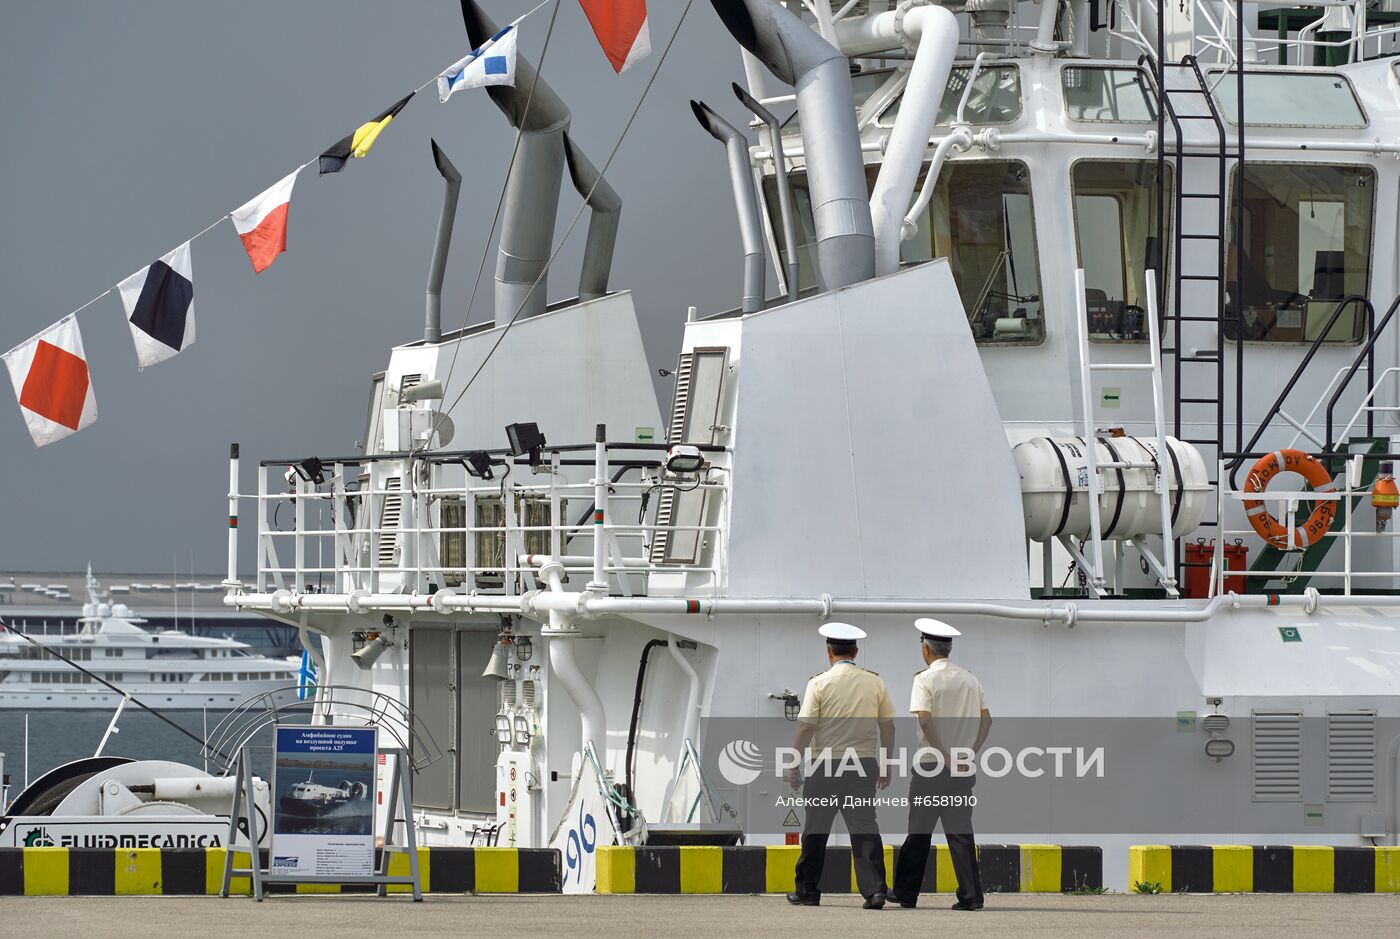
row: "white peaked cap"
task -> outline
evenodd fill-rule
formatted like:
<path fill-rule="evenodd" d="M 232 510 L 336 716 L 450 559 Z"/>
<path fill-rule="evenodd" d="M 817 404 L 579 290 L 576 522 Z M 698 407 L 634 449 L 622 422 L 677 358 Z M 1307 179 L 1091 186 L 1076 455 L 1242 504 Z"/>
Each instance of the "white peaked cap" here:
<path fill-rule="evenodd" d="M 930 618 L 920 618 L 915 620 L 915 626 L 926 637 L 943 640 L 952 639 L 961 635 L 959 630 L 941 621 Z"/>
<path fill-rule="evenodd" d="M 865 631 L 853 625 L 839 622 L 828 622 L 819 627 L 818 633 L 828 640 L 839 642 L 851 642 L 865 639 L 867 635 Z"/>

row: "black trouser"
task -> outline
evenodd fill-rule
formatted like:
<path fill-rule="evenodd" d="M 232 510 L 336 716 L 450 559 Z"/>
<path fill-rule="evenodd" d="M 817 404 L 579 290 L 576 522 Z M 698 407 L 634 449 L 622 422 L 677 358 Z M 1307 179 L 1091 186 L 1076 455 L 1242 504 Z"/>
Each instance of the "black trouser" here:
<path fill-rule="evenodd" d="M 982 904 L 984 900 L 972 826 L 972 807 L 968 802 L 976 777 L 949 777 L 943 774 L 927 777 L 914 773 L 910 789 L 909 832 L 898 855 L 894 880 L 894 892 L 902 902 L 915 901 L 919 895 L 930 853 L 932 833 L 941 820 L 957 882 L 957 899 L 963 904 Z M 961 804 L 945 804 L 961 800 Z"/>
<path fill-rule="evenodd" d="M 818 897 L 828 838 L 837 813 L 841 813 L 850 837 L 857 884 L 862 895 L 867 898 L 887 892 L 882 840 L 879 835 L 875 808 L 871 800 L 875 797 L 878 765 L 875 759 L 862 759 L 860 776 L 853 769 L 832 776 L 820 769 L 805 780 L 802 795 L 804 799 L 825 800 L 828 804 L 807 806 L 800 853 L 795 872 L 796 892 L 806 897 Z M 848 796 L 854 801 L 849 805 L 844 805 Z M 834 772 L 839 766 L 838 762 L 830 768 Z"/>

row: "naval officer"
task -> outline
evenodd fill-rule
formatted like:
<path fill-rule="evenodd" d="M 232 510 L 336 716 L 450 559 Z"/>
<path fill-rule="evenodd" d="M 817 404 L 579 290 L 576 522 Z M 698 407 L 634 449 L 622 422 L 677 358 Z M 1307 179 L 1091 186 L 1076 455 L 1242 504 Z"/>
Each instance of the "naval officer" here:
<path fill-rule="evenodd" d="M 941 820 L 958 886 L 955 910 L 981 910 L 984 901 L 972 824 L 972 792 L 975 781 L 974 755 L 984 743 L 992 722 L 980 681 L 970 672 L 949 659 L 958 630 L 938 620 L 920 618 L 916 622 L 925 669 L 915 676 L 910 709 L 917 717 L 922 736 L 921 747 L 937 751 L 941 758 L 926 753 L 911 781 L 908 835 L 899 853 L 890 900 L 910 909 L 916 905 L 929 855 L 933 830 Z"/>
<path fill-rule="evenodd" d="M 882 843 L 876 821 L 874 794 L 889 785 L 889 777 L 880 775 L 881 761 L 877 761 L 877 736 L 886 761 L 894 743 L 894 709 L 883 681 L 878 675 L 855 664 L 859 641 L 867 634 L 854 625 L 833 622 L 822 625 L 817 632 L 826 639 L 829 669 L 810 678 L 804 694 L 794 746 L 800 755 L 810 749 L 813 757 L 802 795 L 806 801 L 806 819 L 795 874 L 795 891 L 786 898 L 795 905 L 819 906 L 821 877 L 829 833 L 839 810 L 850 835 L 857 885 L 865 898 L 864 909 L 882 909 L 887 889 Z M 801 766 L 792 770 L 789 779 L 794 789 L 803 786 Z"/>

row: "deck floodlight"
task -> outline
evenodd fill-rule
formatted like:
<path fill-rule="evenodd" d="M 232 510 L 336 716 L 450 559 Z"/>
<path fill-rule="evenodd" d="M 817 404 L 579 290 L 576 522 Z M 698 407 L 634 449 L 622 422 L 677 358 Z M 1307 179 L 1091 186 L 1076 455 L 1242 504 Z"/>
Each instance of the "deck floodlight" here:
<path fill-rule="evenodd" d="M 529 455 L 531 466 L 537 465 L 540 461 L 541 452 L 546 444 L 546 440 L 535 422 L 509 424 L 506 428 L 511 456 Z"/>
<path fill-rule="evenodd" d="M 530 725 L 527 719 L 523 716 L 516 716 L 514 719 L 514 744 L 518 747 L 528 747 L 531 737 Z"/>
<path fill-rule="evenodd" d="M 303 460 L 294 467 L 295 472 L 305 481 L 320 485 L 325 482 L 323 462 L 318 458 L 310 457 Z"/>
<path fill-rule="evenodd" d="M 470 476 L 480 479 L 489 480 L 493 478 L 492 459 L 488 454 L 482 451 L 473 451 L 466 454 L 462 459 L 463 465 Z"/>
<path fill-rule="evenodd" d="M 530 636 L 518 636 L 514 638 L 514 646 L 517 659 L 521 662 L 529 661 L 532 656 L 533 650 L 533 644 Z"/>
<path fill-rule="evenodd" d="M 377 633 L 370 633 L 365 644 L 351 655 L 352 659 L 359 668 L 367 670 L 371 668 L 384 651 L 392 645 L 392 641 L 385 635 Z"/>
<path fill-rule="evenodd" d="M 513 737 L 513 731 L 511 719 L 507 714 L 497 714 L 495 718 L 494 727 L 494 733 L 497 743 L 504 745 L 509 745 Z"/>
<path fill-rule="evenodd" d="M 705 460 L 703 455 L 697 447 L 689 445 L 677 445 L 670 448 L 667 452 L 666 467 L 667 471 L 676 474 L 691 474 L 699 472 L 705 466 Z"/>
<path fill-rule="evenodd" d="M 1206 741 L 1204 748 L 1205 754 L 1218 762 L 1230 757 L 1235 752 L 1235 745 L 1231 740 L 1224 738 L 1213 738 Z"/>

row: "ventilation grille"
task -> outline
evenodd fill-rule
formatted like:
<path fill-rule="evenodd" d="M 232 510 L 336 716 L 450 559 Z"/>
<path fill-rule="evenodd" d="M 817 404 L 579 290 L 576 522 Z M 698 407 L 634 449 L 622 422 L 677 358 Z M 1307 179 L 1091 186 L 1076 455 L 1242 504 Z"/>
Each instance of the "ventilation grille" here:
<path fill-rule="evenodd" d="M 1298 711 L 1266 711 L 1253 713 L 1252 730 L 1252 772 L 1254 801 L 1301 801 L 1302 714 Z"/>
<path fill-rule="evenodd" d="M 402 476 L 390 476 L 385 479 L 385 492 L 380 520 L 380 536 L 377 561 L 380 567 L 394 567 L 399 540 L 402 506 Z"/>
<path fill-rule="evenodd" d="M 532 679 L 526 679 L 523 683 L 523 704 L 527 707 L 532 708 L 536 707 L 536 682 Z"/>
<path fill-rule="evenodd" d="M 678 361 L 673 401 L 673 409 L 668 434 L 668 442 L 673 444 L 683 442 L 693 369 L 693 354 L 687 353 L 681 355 Z"/>
<path fill-rule="evenodd" d="M 1327 713 L 1327 801 L 1376 801 L 1376 747 L 1377 731 L 1375 710 L 1332 712 Z"/>
<path fill-rule="evenodd" d="M 683 442 L 687 420 L 694 361 L 693 353 L 681 354 L 678 360 L 671 418 L 667 440 L 671 444 Z M 673 522 L 676 497 L 675 489 L 668 487 L 660 491 L 655 520 L 655 527 L 649 560 L 654 564 L 664 563 L 668 538 L 668 528 Z"/>

